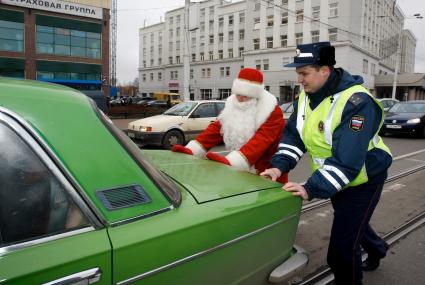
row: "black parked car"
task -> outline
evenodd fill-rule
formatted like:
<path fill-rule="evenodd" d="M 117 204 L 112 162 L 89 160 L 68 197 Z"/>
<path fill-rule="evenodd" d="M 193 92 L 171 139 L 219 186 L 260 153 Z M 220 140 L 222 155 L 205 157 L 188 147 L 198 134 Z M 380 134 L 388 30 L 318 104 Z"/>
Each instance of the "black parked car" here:
<path fill-rule="evenodd" d="M 413 101 L 399 102 L 392 106 L 389 110 L 385 115 L 384 123 L 381 129 L 381 134 L 416 134 L 425 138 L 425 100 L 417 100 Z"/>

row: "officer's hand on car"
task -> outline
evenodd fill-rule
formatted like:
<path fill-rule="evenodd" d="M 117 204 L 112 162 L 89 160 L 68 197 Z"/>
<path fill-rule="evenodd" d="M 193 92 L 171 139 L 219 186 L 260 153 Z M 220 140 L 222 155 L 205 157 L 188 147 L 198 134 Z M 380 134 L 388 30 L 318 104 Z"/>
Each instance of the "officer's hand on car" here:
<path fill-rule="evenodd" d="M 288 182 L 281 188 L 284 190 L 288 192 L 293 192 L 291 193 L 295 196 L 299 196 L 304 200 L 308 200 L 308 195 L 304 187 L 301 185 L 297 183 L 293 182 Z"/>
<path fill-rule="evenodd" d="M 260 176 L 262 176 L 269 179 L 273 181 L 276 181 L 282 174 L 282 172 L 277 168 L 271 168 L 267 169 L 261 173 L 260 172 Z"/>
<path fill-rule="evenodd" d="M 192 150 L 181 145 L 177 144 L 175 144 L 174 146 L 173 144 L 171 151 L 173 152 L 177 152 L 184 153 L 189 155 L 193 155 L 193 154 Z"/>

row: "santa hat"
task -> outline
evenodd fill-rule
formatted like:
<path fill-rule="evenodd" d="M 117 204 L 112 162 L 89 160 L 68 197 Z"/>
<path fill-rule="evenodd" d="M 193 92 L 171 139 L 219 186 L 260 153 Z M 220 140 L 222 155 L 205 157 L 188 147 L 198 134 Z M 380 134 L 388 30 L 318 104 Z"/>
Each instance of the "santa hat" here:
<path fill-rule="evenodd" d="M 234 80 L 232 88 L 232 94 L 247 96 L 248 97 L 259 98 L 264 91 L 263 76 L 262 72 L 256 69 L 250 68 L 244 68 L 240 70 L 240 71 L 237 79 Z"/>

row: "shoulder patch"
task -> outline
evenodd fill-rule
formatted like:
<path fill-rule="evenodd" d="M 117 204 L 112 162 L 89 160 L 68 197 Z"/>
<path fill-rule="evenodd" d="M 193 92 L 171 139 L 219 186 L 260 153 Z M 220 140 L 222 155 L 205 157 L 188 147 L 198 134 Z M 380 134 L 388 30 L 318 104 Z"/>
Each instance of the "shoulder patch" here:
<path fill-rule="evenodd" d="M 356 106 L 360 104 L 360 103 L 364 101 L 364 100 L 363 96 L 358 93 L 353 93 L 355 94 L 351 95 L 348 101 L 355 105 Z"/>
<path fill-rule="evenodd" d="M 366 119 L 362 116 L 356 115 L 351 118 L 349 128 L 356 132 L 362 131 L 365 120 Z"/>

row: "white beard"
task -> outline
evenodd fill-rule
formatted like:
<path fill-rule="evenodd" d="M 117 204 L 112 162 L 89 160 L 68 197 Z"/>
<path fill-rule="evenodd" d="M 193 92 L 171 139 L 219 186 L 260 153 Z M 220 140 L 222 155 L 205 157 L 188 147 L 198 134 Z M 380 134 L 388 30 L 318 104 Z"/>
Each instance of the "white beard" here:
<path fill-rule="evenodd" d="M 218 118 L 221 124 L 221 133 L 223 136 L 223 140 L 227 149 L 232 150 L 238 150 L 249 141 L 257 129 L 256 119 L 257 107 L 257 99 L 252 99 L 246 102 L 238 102 L 234 94 L 227 99 L 225 107 Z"/>

